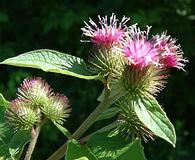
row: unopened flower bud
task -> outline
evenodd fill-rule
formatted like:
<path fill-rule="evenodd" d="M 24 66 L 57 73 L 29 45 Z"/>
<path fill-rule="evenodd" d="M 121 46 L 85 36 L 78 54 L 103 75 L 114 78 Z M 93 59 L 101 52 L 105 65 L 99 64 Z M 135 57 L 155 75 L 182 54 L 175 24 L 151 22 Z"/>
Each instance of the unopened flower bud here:
<path fill-rule="evenodd" d="M 154 66 L 149 66 L 146 68 L 144 68 L 141 70 L 136 67 L 131 67 L 127 65 L 123 73 L 122 80 L 122 84 L 125 90 L 129 91 L 127 92 L 133 95 L 134 94 L 138 94 L 141 92 L 147 92 L 154 95 L 163 89 L 166 82 L 166 80 L 168 76 L 166 72 L 166 70 L 164 70 L 161 68 L 158 69 Z"/>
<path fill-rule="evenodd" d="M 140 121 L 132 107 L 131 102 L 125 98 L 126 99 L 120 100 L 119 104 L 119 108 L 121 109 L 118 121 L 119 122 L 119 126 L 115 129 L 120 133 L 126 138 L 134 139 L 138 137 L 138 138 L 142 138 L 145 141 L 149 140 L 147 139 L 152 139 L 153 141 L 153 135 L 152 131 L 151 131 Z"/>
<path fill-rule="evenodd" d="M 33 110 L 28 104 L 28 102 L 21 99 L 15 99 L 10 103 L 10 107 L 7 109 L 6 113 L 6 117 L 8 121 L 9 124 L 14 127 L 15 130 L 26 129 L 28 129 L 38 122 L 40 118 L 40 116 L 37 111 Z"/>
<path fill-rule="evenodd" d="M 48 83 L 47 83 L 43 80 L 41 78 L 37 77 L 38 78 L 28 78 L 24 80 L 22 84 L 18 89 L 18 94 L 17 94 L 19 98 L 27 100 L 30 102 L 31 102 L 31 106 L 38 106 L 46 105 L 47 102 L 49 97 L 53 94 L 50 87 Z"/>
<path fill-rule="evenodd" d="M 69 112 L 70 114 L 71 109 L 69 108 L 68 99 L 66 96 L 57 94 L 52 96 L 51 95 L 48 105 L 43 106 L 42 105 L 41 110 L 44 115 L 45 116 L 52 121 L 56 122 L 57 123 L 61 123 L 62 125 L 63 121 L 65 121 L 69 116 Z"/>
<path fill-rule="evenodd" d="M 124 69 L 125 64 L 125 60 L 122 54 L 116 50 L 114 49 L 109 50 L 105 49 L 98 49 L 98 50 L 90 55 L 89 60 L 89 67 L 90 71 L 91 71 L 95 74 L 99 74 L 101 75 L 115 77 L 115 78 L 121 76 Z"/>

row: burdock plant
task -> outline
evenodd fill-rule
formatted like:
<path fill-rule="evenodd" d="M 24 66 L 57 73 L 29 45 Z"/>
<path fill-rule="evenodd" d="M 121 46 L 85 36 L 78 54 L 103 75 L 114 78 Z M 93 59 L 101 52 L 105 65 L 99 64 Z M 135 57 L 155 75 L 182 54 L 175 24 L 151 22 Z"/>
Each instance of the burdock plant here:
<path fill-rule="evenodd" d="M 13 139 L 26 129 L 32 132 L 25 132 L 25 139 L 18 140 L 18 144 L 15 150 L 10 150 L 10 144 L 5 145 L 7 151 L 4 157 L 13 158 L 18 158 L 23 149 L 25 144 L 30 141 L 28 148 L 26 152 L 25 160 L 30 160 L 33 151 L 41 128 L 47 121 L 51 120 L 58 129 L 63 132 L 68 139 L 61 147 L 48 158 L 48 160 L 56 160 L 65 156 L 67 160 L 82 159 L 96 160 L 101 159 L 122 160 L 133 159 L 145 159 L 141 144 L 141 140 L 148 141 L 153 140 L 157 137 L 164 139 L 175 147 L 176 141 L 176 136 L 174 127 L 156 99 L 159 92 L 165 87 L 169 73 L 170 68 L 177 68 L 183 70 L 187 60 L 183 57 L 183 53 L 180 46 L 177 41 L 165 32 L 154 35 L 150 35 L 150 25 L 144 31 L 135 24 L 128 26 L 129 18 L 124 16 L 120 22 L 114 13 L 111 17 L 105 16 L 104 17 L 98 16 L 98 24 L 89 17 L 89 22 L 85 22 L 85 26 L 81 28 L 83 35 L 81 42 L 88 42 L 92 44 L 92 48 L 88 57 L 88 64 L 79 58 L 52 50 L 46 49 L 37 50 L 25 53 L 18 56 L 4 60 L 1 64 L 26 67 L 31 67 L 41 69 L 46 72 L 53 72 L 72 76 L 88 80 L 98 80 L 102 82 L 104 86 L 102 93 L 98 99 L 100 103 L 82 124 L 76 129 L 74 133 L 70 133 L 63 125 L 70 113 L 69 103 L 67 97 L 58 93 L 54 93 L 50 86 L 45 81 L 40 78 L 27 78 L 18 89 L 17 98 L 9 103 L 1 96 L 1 103 L 5 108 L 5 124 L 9 124 L 10 128 L 14 129 Z M 112 122 L 108 125 L 86 136 L 82 136 L 95 122 L 111 118 Z"/>

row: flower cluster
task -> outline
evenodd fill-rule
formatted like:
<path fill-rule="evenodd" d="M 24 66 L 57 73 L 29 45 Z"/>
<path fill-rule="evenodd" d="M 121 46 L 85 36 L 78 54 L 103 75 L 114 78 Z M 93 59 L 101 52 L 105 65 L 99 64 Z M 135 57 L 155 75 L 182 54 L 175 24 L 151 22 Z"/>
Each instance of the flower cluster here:
<path fill-rule="evenodd" d="M 98 16 L 99 20 L 99 25 L 95 23 L 91 18 L 88 23 L 85 22 L 86 26 L 80 30 L 82 30 L 84 35 L 91 39 L 87 41 L 92 43 L 95 46 L 89 60 L 89 68 L 93 73 L 102 75 L 108 84 L 110 92 L 118 92 L 112 88 L 120 88 L 120 90 L 124 91 L 129 99 L 122 97 L 118 106 L 121 110 L 118 121 L 120 122 L 120 126 L 117 128 L 121 133 L 133 138 L 137 137 L 141 137 L 145 140 L 149 138 L 153 139 L 153 133 L 139 119 L 134 110 L 132 103 L 132 98 L 135 94 L 138 97 L 145 93 L 151 95 L 155 95 L 165 86 L 168 70 L 173 67 L 184 70 L 185 63 L 188 61 L 183 58 L 183 53 L 180 46 L 175 39 L 170 36 L 165 32 L 151 36 L 149 35 L 151 27 L 146 26 L 146 30 L 141 30 L 136 23 L 127 27 L 127 22 L 131 19 L 124 16 L 120 22 L 114 14 L 112 14 L 110 18 Z"/>
<path fill-rule="evenodd" d="M 102 17 L 99 16 L 99 21 L 100 27 L 91 19 L 89 20 L 89 24 L 85 22 L 86 26 L 80 29 L 83 31 L 83 35 L 90 37 L 90 42 L 94 43 L 94 44 L 103 48 L 107 48 L 107 46 L 112 46 L 112 48 L 118 49 L 123 55 L 127 60 L 129 65 L 135 66 L 136 68 L 141 69 L 145 68 L 151 65 L 155 65 L 157 67 L 161 68 L 165 67 L 166 68 L 175 67 L 181 69 L 183 69 L 186 61 L 183 57 L 183 53 L 179 45 L 176 44 L 176 40 L 165 34 L 167 33 L 163 33 L 160 35 L 155 35 L 151 38 L 149 38 L 149 32 L 151 27 L 147 27 L 146 31 L 143 31 L 135 24 L 128 27 L 126 25 L 130 18 L 124 17 L 118 25 L 118 20 L 114 14 L 112 14 L 109 20 L 108 16 Z"/>
<path fill-rule="evenodd" d="M 13 126 L 15 130 L 24 129 L 28 129 L 32 127 L 34 125 L 39 122 L 44 118 L 50 119 L 54 122 L 59 123 L 63 123 L 68 116 L 69 116 L 70 110 L 67 97 L 63 95 L 61 95 L 57 93 L 55 94 L 50 87 L 49 84 L 42 79 L 38 77 L 36 78 L 26 78 L 18 89 L 17 98 L 10 103 L 10 107 L 7 109 L 6 113 L 6 117 L 9 123 L 9 124 Z"/>

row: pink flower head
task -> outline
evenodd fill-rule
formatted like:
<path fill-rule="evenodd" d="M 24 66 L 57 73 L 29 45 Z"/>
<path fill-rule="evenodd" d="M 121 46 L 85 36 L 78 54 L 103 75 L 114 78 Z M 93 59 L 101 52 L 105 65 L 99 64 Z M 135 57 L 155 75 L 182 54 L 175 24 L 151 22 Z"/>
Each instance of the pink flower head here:
<path fill-rule="evenodd" d="M 132 65 L 137 68 L 140 69 L 142 69 L 150 65 L 155 64 L 153 65 L 158 65 L 158 53 L 156 48 L 154 48 L 154 45 L 152 41 L 148 40 L 148 36 L 150 28 L 148 26 L 146 31 L 141 31 L 140 28 L 137 27 L 137 24 L 134 25 L 130 26 L 128 36 L 126 37 L 122 40 L 120 49 L 121 49 L 124 55 L 127 59 L 130 65 Z"/>
<path fill-rule="evenodd" d="M 156 41 L 155 48 L 158 50 L 159 54 L 159 60 L 161 65 L 168 68 L 171 67 L 175 67 L 179 69 L 184 69 L 182 68 L 186 65 L 184 63 L 188 61 L 183 58 L 183 53 L 180 47 L 180 45 L 176 45 L 176 40 L 172 38 L 171 37 L 166 35 L 166 33 L 162 33 L 161 35 L 157 35 L 152 38 Z"/>
<path fill-rule="evenodd" d="M 98 16 L 99 20 L 99 27 L 90 17 L 89 20 L 89 24 L 85 22 L 84 22 L 86 26 L 80 29 L 83 31 L 83 35 L 90 37 L 90 41 L 88 42 L 91 42 L 97 45 L 99 45 L 105 47 L 109 47 L 110 45 L 118 43 L 124 36 L 127 29 L 126 25 L 125 25 L 129 20 L 129 18 L 123 17 L 120 23 L 118 23 L 118 19 L 116 19 L 116 15 L 114 14 L 113 13 L 109 19 L 107 16 L 103 17 Z"/>

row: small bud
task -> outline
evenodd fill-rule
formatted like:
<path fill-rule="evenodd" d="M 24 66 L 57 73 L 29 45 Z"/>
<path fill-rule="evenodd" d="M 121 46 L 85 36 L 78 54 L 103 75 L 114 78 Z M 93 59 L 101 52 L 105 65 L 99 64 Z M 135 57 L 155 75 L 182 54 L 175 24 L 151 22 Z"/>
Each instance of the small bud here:
<path fill-rule="evenodd" d="M 27 100 L 30 102 L 31 102 L 31 106 L 41 106 L 46 104 L 44 103 L 47 103 L 49 97 L 53 94 L 51 89 L 48 83 L 47 83 L 43 80 L 41 78 L 37 77 L 38 78 L 28 78 L 24 80 L 22 84 L 18 89 L 18 94 L 17 94 L 19 98 Z"/>
<path fill-rule="evenodd" d="M 57 123 L 61 123 L 62 124 L 66 119 L 67 118 L 69 117 L 69 114 L 71 110 L 69 107 L 68 100 L 66 96 L 57 94 L 52 96 L 51 95 L 48 105 L 45 105 L 41 107 L 41 110 L 44 115 L 45 116 L 49 119 Z"/>
<path fill-rule="evenodd" d="M 10 107 L 7 109 L 6 113 L 6 117 L 8 121 L 8 123 L 12 126 L 13 126 L 16 131 L 22 129 L 28 129 L 30 128 L 39 121 L 40 117 L 40 115 L 28 105 L 28 102 L 21 99 L 15 99 L 10 103 Z"/>
<path fill-rule="evenodd" d="M 124 99 L 119 101 L 118 105 L 121 110 L 120 112 L 119 119 L 118 118 L 119 126 L 115 129 L 120 133 L 126 138 L 134 139 L 138 137 L 138 138 L 142 138 L 143 140 L 147 142 L 148 138 L 153 140 L 153 135 L 152 131 L 149 130 L 139 119 L 133 109 L 131 105 L 131 102 L 125 98 Z"/>

